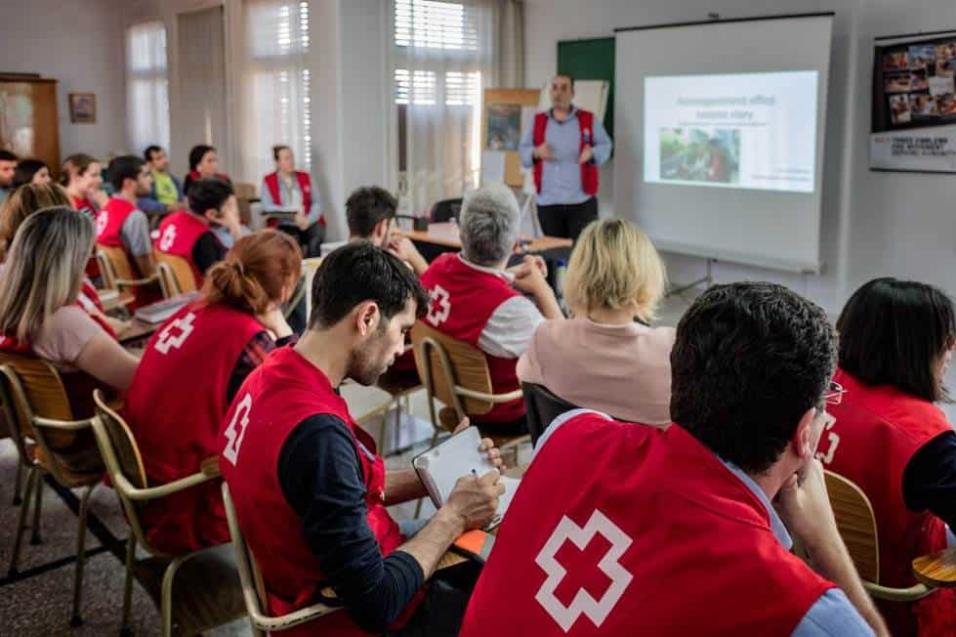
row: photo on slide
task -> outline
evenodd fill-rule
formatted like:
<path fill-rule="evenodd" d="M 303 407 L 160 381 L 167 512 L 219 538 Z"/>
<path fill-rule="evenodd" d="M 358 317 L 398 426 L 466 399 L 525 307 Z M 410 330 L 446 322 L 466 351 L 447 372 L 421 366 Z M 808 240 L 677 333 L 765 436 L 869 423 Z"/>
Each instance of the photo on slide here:
<path fill-rule="evenodd" d="M 887 53 L 883 55 L 883 67 L 884 71 L 905 70 L 910 68 L 909 58 L 906 50 L 900 50 Z"/>
<path fill-rule="evenodd" d="M 909 123 L 911 120 L 911 110 L 908 95 L 894 95 L 889 97 L 889 103 L 891 116 L 893 124 Z"/>
<path fill-rule="evenodd" d="M 660 133 L 660 177 L 662 181 L 682 181 L 739 184 L 740 134 L 739 129 L 661 128 Z"/>
<path fill-rule="evenodd" d="M 934 46 L 930 44 L 922 44 L 910 46 L 908 55 L 909 61 L 909 68 L 914 70 L 923 69 L 935 61 L 936 55 Z"/>
<path fill-rule="evenodd" d="M 945 116 L 956 116 L 956 95 L 945 95 L 937 97 L 937 105 L 940 115 Z"/>
<path fill-rule="evenodd" d="M 884 89 L 886 93 L 903 93 L 911 90 L 911 74 L 907 72 L 903 73 L 899 73 L 887 74 L 884 79 Z"/>
<path fill-rule="evenodd" d="M 910 95 L 910 100 L 912 115 L 915 119 L 930 119 L 939 117 L 939 113 L 936 100 L 933 96 L 924 94 Z"/>

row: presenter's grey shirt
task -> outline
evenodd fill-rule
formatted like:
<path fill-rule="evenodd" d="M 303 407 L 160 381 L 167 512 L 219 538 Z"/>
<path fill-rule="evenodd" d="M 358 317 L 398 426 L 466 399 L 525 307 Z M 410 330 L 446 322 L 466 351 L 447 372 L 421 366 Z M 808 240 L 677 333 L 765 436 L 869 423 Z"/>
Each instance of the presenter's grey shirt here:
<path fill-rule="evenodd" d="M 542 206 L 553 205 L 581 204 L 592 197 L 583 191 L 581 183 L 581 170 L 579 162 L 581 138 L 580 122 L 577 116 L 577 108 L 572 107 L 572 112 L 563 123 L 555 119 L 549 110 L 544 140 L 549 144 L 554 159 L 543 162 L 541 193 L 537 193 L 537 203 Z M 594 162 L 599 165 L 607 161 L 612 149 L 612 143 L 601 121 L 595 115 L 594 119 L 592 149 Z M 524 168 L 531 168 L 533 164 L 533 125 L 528 127 L 519 145 L 519 154 Z"/>

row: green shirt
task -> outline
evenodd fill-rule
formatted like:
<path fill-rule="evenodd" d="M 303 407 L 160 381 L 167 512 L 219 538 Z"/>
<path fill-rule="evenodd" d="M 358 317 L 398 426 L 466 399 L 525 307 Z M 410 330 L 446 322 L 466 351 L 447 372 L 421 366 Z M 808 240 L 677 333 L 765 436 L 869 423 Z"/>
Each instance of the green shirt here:
<path fill-rule="evenodd" d="M 178 202 L 178 192 L 175 184 L 171 176 L 166 172 L 153 172 L 156 197 L 159 202 L 165 205 L 176 205 Z"/>

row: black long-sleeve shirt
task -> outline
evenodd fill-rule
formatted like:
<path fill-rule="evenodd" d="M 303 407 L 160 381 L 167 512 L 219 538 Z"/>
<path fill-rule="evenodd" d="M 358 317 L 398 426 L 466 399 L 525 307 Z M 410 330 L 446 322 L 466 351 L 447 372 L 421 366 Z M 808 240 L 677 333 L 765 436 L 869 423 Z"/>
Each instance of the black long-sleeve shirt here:
<path fill-rule="evenodd" d="M 904 471 L 903 480 L 904 502 L 909 509 L 915 511 L 928 510 L 948 524 L 952 530 L 956 532 L 956 432 L 947 432 L 932 439 L 914 454 Z"/>
<path fill-rule="evenodd" d="M 346 423 L 333 415 L 323 414 L 306 418 L 293 431 L 283 445 L 278 464 L 279 482 L 287 502 L 301 518 L 306 538 L 325 575 L 355 622 L 364 629 L 376 632 L 382 631 L 397 618 L 424 582 L 424 574 L 418 562 L 409 554 L 398 550 L 383 558 L 378 544 L 367 522 L 366 492 L 359 459 Z"/>

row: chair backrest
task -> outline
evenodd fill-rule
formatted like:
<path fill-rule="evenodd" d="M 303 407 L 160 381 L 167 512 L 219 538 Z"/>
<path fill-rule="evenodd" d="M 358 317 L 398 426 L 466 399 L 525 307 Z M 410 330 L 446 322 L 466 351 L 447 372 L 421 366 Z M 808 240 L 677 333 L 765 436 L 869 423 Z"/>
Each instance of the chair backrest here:
<path fill-rule="evenodd" d="M 538 439 L 550 423 L 561 414 L 580 408 L 579 407 L 558 397 L 545 387 L 539 384 L 522 382 L 521 386 L 523 391 L 526 408 L 528 430 L 532 440 L 532 444 L 536 444 Z"/>
<path fill-rule="evenodd" d="M 866 495 L 857 485 L 843 477 L 830 471 L 825 471 L 825 478 L 829 498 L 840 534 L 862 579 L 874 583 L 879 583 L 880 568 L 879 563 L 879 549 L 878 534 L 873 509 Z"/>
<path fill-rule="evenodd" d="M 463 198 L 453 198 L 436 202 L 431 209 L 430 220 L 436 223 L 449 221 L 453 218 L 457 220 L 460 216 L 460 212 L 463 202 Z"/>
<path fill-rule="evenodd" d="M 233 182 L 233 187 L 240 213 L 240 220 L 242 224 L 248 226 L 251 224 L 252 216 L 251 205 L 253 200 L 257 199 L 257 193 L 255 184 L 246 182 Z"/>
<path fill-rule="evenodd" d="M 417 369 L 430 394 L 447 405 L 455 408 L 462 415 L 474 416 L 488 413 L 494 406 L 493 401 L 464 396 L 454 390 L 455 384 L 474 392 L 491 395 L 493 391 L 487 359 L 481 351 L 467 343 L 453 338 L 440 332 L 421 321 L 417 321 L 411 332 Z"/>
<path fill-rule="evenodd" d="M 104 278 L 104 283 L 108 288 L 118 290 L 122 299 L 126 301 L 133 298 L 133 294 L 128 286 L 120 286 L 119 280 L 131 281 L 138 278 L 133 271 L 124 249 L 120 247 L 103 246 L 98 244 L 96 248 L 98 261 Z"/>
<path fill-rule="evenodd" d="M 94 435 L 108 474 L 124 509 L 128 521 L 139 542 L 151 550 L 140 522 L 138 507 L 127 495 L 122 478 L 135 488 L 144 489 L 149 487 L 142 458 L 133 434 L 123 418 L 107 405 L 101 391 L 97 389 L 93 393 L 96 415 L 93 424 Z"/>
<path fill-rule="evenodd" d="M 170 298 L 179 294 L 195 291 L 198 287 L 192 268 L 187 260 L 179 256 L 156 251 L 154 255 L 158 265 L 159 278 L 164 298 Z"/>
<path fill-rule="evenodd" d="M 227 522 L 236 556 L 236 564 L 240 579 L 244 602 L 252 625 L 258 631 L 281 631 L 312 620 L 340 609 L 320 604 L 316 604 L 293 612 L 287 615 L 276 617 L 267 614 L 268 603 L 262 577 L 254 556 L 245 542 L 227 483 L 223 482 L 221 488 Z"/>
<path fill-rule="evenodd" d="M 90 420 L 75 420 L 64 385 L 56 369 L 48 362 L 32 356 L 7 353 L 0 353 L 0 390 L 3 396 L 4 414 L 14 432 L 21 458 L 26 458 L 26 445 L 36 442 L 43 452 L 43 465 L 58 482 L 67 486 L 85 481 L 92 475 L 102 471 L 102 464 L 91 439 Z"/>

